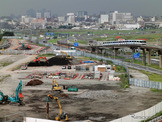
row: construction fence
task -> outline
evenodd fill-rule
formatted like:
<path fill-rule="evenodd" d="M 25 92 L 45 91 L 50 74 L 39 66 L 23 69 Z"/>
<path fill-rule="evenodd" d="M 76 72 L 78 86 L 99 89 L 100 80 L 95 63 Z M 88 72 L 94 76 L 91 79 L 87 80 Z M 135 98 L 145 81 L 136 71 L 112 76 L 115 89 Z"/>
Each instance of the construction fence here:
<path fill-rule="evenodd" d="M 143 80 L 139 79 L 130 78 L 129 80 L 129 84 L 135 86 L 148 88 L 161 89 L 162 89 L 162 82 L 148 81 Z"/>
<path fill-rule="evenodd" d="M 162 102 L 159 103 L 145 110 L 132 114 L 118 119 L 111 121 L 112 122 L 141 122 L 142 120 L 146 120 L 151 117 L 157 113 L 162 111 Z M 156 122 L 159 120 L 161 120 L 161 117 L 156 118 L 157 121 Z"/>

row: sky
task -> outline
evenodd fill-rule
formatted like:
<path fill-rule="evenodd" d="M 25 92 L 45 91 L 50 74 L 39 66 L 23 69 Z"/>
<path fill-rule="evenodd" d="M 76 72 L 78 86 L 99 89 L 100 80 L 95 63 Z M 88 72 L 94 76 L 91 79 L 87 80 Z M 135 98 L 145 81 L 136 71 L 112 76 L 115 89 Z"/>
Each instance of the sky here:
<path fill-rule="evenodd" d="M 63 16 L 70 12 L 75 12 L 83 10 L 87 11 L 90 14 L 99 14 L 100 12 L 104 12 L 109 13 L 110 11 L 114 11 L 116 10 L 120 12 L 130 12 L 135 16 L 162 16 L 162 9 L 161 4 L 162 6 L 162 0 L 0 0 L 0 16 L 9 16 L 10 14 L 19 15 L 23 15 L 27 12 L 25 11 L 33 8 L 35 10 L 40 10 L 44 8 L 48 10 L 51 10 L 52 14 L 55 14 L 59 16 Z"/>

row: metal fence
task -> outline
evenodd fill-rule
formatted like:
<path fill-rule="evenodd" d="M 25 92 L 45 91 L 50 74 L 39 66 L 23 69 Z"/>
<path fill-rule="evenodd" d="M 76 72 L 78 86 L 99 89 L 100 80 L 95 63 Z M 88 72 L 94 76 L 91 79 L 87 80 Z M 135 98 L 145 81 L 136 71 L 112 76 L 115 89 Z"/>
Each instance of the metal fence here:
<path fill-rule="evenodd" d="M 129 84 L 135 86 L 142 87 L 149 88 L 162 89 L 162 82 L 148 81 L 143 80 L 139 79 L 130 78 L 129 80 Z"/>

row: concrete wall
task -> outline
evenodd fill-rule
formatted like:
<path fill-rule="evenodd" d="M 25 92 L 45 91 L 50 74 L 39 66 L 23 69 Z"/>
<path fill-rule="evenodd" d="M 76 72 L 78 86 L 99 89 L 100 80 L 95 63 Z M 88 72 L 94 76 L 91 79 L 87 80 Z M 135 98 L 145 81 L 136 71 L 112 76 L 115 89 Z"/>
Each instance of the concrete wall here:
<path fill-rule="evenodd" d="M 139 122 L 143 120 L 145 120 L 149 118 L 159 112 L 162 111 L 162 102 L 159 103 L 155 105 L 154 106 L 142 111 L 129 115 L 112 121 L 110 122 Z"/>

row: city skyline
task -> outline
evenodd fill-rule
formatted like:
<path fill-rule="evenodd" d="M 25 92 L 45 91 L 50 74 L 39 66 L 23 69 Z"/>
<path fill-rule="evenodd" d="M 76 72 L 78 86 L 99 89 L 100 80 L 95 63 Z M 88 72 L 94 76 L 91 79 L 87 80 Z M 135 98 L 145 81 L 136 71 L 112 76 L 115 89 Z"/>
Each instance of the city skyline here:
<path fill-rule="evenodd" d="M 90 14 L 98 14 L 103 11 L 107 13 L 111 11 L 129 12 L 133 14 L 135 16 L 162 16 L 161 12 L 162 10 L 161 6 L 162 2 L 161 0 L 156 0 L 156 2 L 151 0 L 135 0 L 137 1 L 131 0 L 120 0 L 120 2 L 116 0 L 70 0 L 33 0 L 14 0 L 12 1 L 8 0 L 4 0 L 6 1 L 1 1 L 0 8 L 0 16 L 8 16 L 11 14 L 18 15 L 22 15 L 26 14 L 26 11 L 30 9 L 39 10 L 44 8 L 51 11 L 53 14 L 57 14 L 59 16 L 63 16 L 67 14 L 65 13 L 73 12 L 82 11 L 80 10 L 86 11 Z"/>

